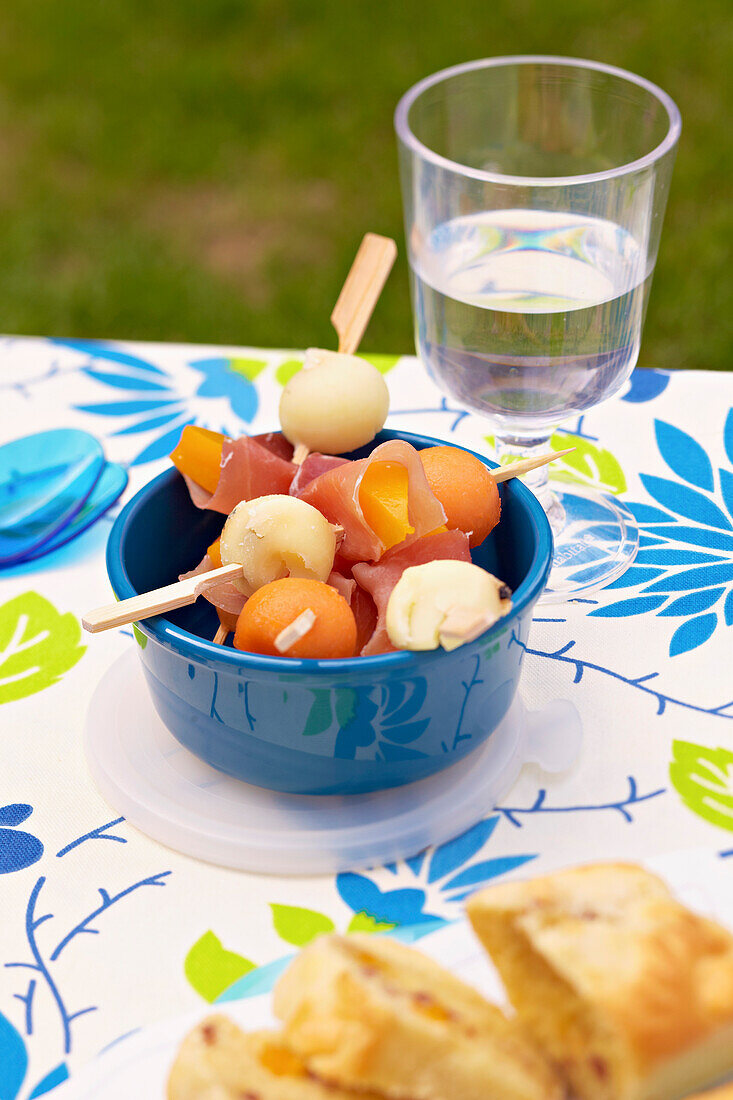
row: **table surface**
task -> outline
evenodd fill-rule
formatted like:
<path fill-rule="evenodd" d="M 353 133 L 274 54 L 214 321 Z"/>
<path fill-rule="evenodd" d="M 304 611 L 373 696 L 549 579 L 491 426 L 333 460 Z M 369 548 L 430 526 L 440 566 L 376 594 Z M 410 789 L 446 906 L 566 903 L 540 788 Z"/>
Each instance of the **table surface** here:
<path fill-rule="evenodd" d="M 650 858 L 683 849 L 699 849 L 727 881 L 733 872 L 733 376 L 713 373 L 638 371 L 617 397 L 559 430 L 555 441 L 578 448 L 561 469 L 566 477 L 620 496 L 636 515 L 642 534 L 637 561 L 618 582 L 589 599 L 539 608 L 531 631 L 520 692 L 529 708 L 540 708 L 555 698 L 571 699 L 580 713 L 585 735 L 580 759 L 568 773 L 552 777 L 528 766 L 500 808 L 462 837 L 408 863 L 338 876 L 279 878 L 228 871 L 173 853 L 131 828 L 97 793 L 85 765 L 81 738 L 90 698 L 107 668 L 136 643 L 127 629 L 87 638 L 78 627 L 82 612 L 110 599 L 103 554 L 111 521 L 125 500 L 162 469 L 184 423 L 195 422 L 236 435 L 273 429 L 281 387 L 303 360 L 300 352 L 261 349 L 6 338 L 0 341 L 0 442 L 47 428 L 80 427 L 98 437 L 108 458 L 128 467 L 130 482 L 121 500 L 87 532 L 53 553 L 0 573 L 0 1095 L 5 1100 L 45 1095 L 119 1037 L 152 1021 L 267 988 L 282 958 L 323 930 L 421 925 L 456 919 L 466 890 L 489 881 L 596 859 Z M 440 395 L 414 357 L 373 356 L 391 388 L 390 426 L 414 430 L 485 450 L 487 426 Z"/>

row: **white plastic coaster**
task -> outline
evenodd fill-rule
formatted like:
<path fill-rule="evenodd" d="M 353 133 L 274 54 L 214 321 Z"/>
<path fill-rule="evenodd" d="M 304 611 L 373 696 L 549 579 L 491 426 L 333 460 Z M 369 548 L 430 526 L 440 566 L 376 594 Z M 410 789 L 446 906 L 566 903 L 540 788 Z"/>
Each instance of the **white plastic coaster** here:
<path fill-rule="evenodd" d="M 427 779 L 391 790 L 348 796 L 303 796 L 269 791 L 227 776 L 205 764 L 179 744 L 155 712 L 136 653 L 130 651 L 116 661 L 101 680 L 89 707 L 85 740 L 87 760 L 94 779 L 105 798 L 136 827 L 154 839 L 189 856 L 237 869 L 275 874 L 333 873 L 405 859 L 430 846 L 460 835 L 492 810 L 514 783 L 524 763 L 531 762 L 552 773 L 567 770 L 578 755 L 582 734 L 578 712 L 568 700 L 557 700 L 541 711 L 527 712 L 519 698 L 485 744 L 458 763 Z"/>

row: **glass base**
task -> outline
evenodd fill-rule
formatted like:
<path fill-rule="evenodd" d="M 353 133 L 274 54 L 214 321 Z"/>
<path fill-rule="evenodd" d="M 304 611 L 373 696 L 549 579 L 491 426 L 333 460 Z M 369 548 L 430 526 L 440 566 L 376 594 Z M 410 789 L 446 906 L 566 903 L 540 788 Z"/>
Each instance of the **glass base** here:
<path fill-rule="evenodd" d="M 545 591 L 539 600 L 539 604 L 552 604 L 585 597 L 610 584 L 621 576 L 636 557 L 639 543 L 639 529 L 631 512 L 618 500 L 580 487 L 551 485 L 552 495 L 546 510 L 553 532 L 555 547 L 552 567 Z"/>

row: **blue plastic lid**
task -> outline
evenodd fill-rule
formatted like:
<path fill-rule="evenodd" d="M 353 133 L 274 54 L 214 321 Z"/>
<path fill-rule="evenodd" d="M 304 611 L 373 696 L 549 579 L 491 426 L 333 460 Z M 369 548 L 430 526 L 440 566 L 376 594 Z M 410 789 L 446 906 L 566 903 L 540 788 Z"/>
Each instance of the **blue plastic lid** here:
<path fill-rule="evenodd" d="M 24 562 L 57 550 L 80 535 L 95 523 L 111 507 L 124 491 L 128 482 L 127 470 L 119 464 L 107 462 L 104 466 L 101 474 L 91 493 L 77 514 L 46 542 L 25 556 Z"/>
<path fill-rule="evenodd" d="M 0 446 L 0 565 L 6 565 L 26 558 L 59 533 L 80 511 L 100 478 L 105 462 L 102 446 L 94 437 L 83 431 L 72 429 L 57 429 L 27 436 Z"/>

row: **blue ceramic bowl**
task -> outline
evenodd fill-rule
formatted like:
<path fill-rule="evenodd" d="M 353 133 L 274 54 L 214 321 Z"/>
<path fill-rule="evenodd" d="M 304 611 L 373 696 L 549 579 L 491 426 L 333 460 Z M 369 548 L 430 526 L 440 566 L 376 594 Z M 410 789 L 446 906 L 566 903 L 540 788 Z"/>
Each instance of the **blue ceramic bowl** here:
<path fill-rule="evenodd" d="M 218 624 L 214 609 L 204 598 L 167 616 L 148 619 L 136 630 L 145 675 L 157 712 L 179 742 L 216 769 L 263 787 L 300 794 L 346 794 L 384 789 L 416 781 L 449 766 L 482 745 L 507 712 L 518 685 L 523 654 L 535 602 L 544 588 L 552 559 L 552 535 L 542 508 L 532 493 L 516 479 L 501 484 L 502 512 L 500 524 L 473 553 L 474 560 L 509 584 L 513 591 L 513 611 L 478 639 L 453 651 L 401 652 L 372 657 L 334 660 L 302 660 L 250 654 L 211 643 Z M 112 587 L 120 600 L 165 584 L 198 563 L 206 546 L 220 534 L 222 516 L 194 508 L 182 477 L 173 468 L 157 477 L 134 496 L 115 522 L 108 541 L 107 566 Z M 442 441 L 405 432 L 381 431 L 375 443 L 400 438 L 420 449 Z"/>

